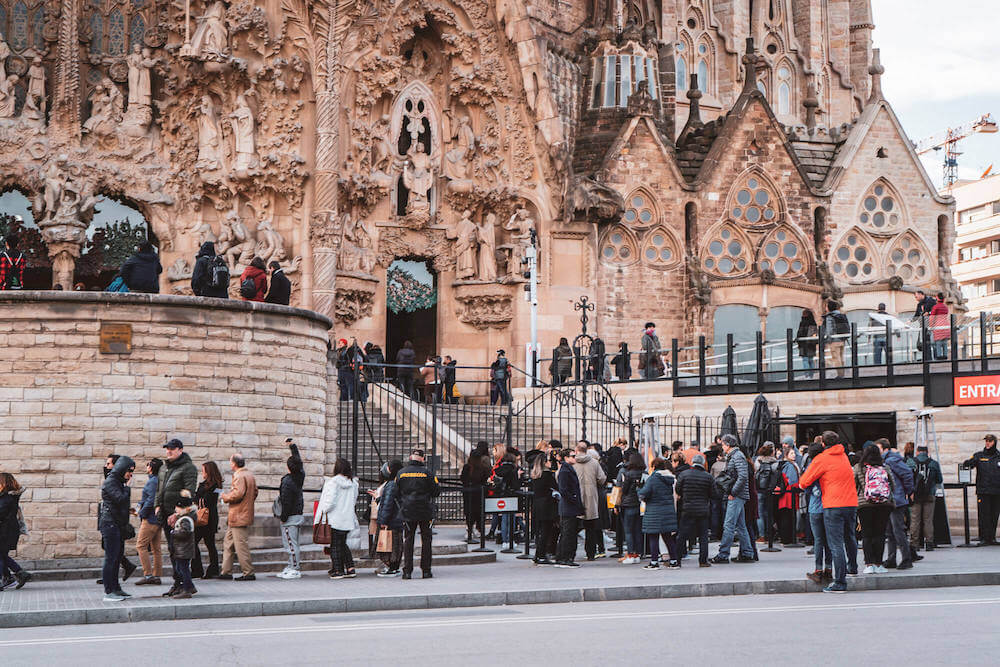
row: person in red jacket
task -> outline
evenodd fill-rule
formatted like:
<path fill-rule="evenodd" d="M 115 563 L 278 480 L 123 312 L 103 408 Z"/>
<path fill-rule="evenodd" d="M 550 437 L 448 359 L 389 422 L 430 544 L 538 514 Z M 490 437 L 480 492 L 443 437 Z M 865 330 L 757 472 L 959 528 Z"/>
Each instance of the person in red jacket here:
<path fill-rule="evenodd" d="M 824 451 L 816 457 L 799 479 L 799 488 L 804 489 L 818 481 L 821 489 L 825 529 L 834 564 L 834 581 L 822 591 L 836 594 L 846 592 L 846 574 L 857 575 L 856 513 L 858 504 L 854 473 L 838 434 L 832 431 L 825 431 L 822 436 Z"/>
<path fill-rule="evenodd" d="M 263 259 L 255 256 L 248 267 L 242 273 L 240 279 L 240 292 L 243 299 L 249 301 L 255 301 L 264 302 L 268 291 L 267 280 L 266 266 Z M 253 281 L 255 291 L 252 297 L 248 291 L 244 291 L 244 284 L 248 279 Z"/>
<path fill-rule="evenodd" d="M 948 356 L 948 349 L 950 338 L 950 324 L 949 309 L 945 302 L 945 294 L 938 292 L 937 297 L 937 303 L 931 308 L 928 324 L 933 342 L 933 357 L 937 360 L 946 360 Z"/>

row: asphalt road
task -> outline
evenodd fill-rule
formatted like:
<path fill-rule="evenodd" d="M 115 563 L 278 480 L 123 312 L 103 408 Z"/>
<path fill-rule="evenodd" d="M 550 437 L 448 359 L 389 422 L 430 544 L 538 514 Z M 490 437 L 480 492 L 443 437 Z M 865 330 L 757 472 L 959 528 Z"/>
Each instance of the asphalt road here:
<path fill-rule="evenodd" d="M 995 638 L 1000 630 L 1000 586 L 853 593 L 844 595 L 775 595 L 541 605 L 510 608 L 467 608 L 294 616 L 11 629 L 0 634 L 2 665 L 97 665 L 120 664 L 200 666 L 251 665 L 474 665 L 662 665 L 679 661 L 704 665 L 726 664 L 799 663 L 814 665 L 897 664 L 904 660 L 908 666 L 946 664 L 995 664 Z"/>

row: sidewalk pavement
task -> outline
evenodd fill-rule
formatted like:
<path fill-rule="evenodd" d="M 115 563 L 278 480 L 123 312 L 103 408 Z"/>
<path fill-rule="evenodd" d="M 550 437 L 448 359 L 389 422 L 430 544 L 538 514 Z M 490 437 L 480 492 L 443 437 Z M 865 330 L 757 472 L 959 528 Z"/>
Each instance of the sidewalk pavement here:
<path fill-rule="evenodd" d="M 198 595 L 187 601 L 159 597 L 168 587 L 135 587 L 131 578 L 123 587 L 135 597 L 120 603 L 102 603 L 103 589 L 91 580 L 30 582 L 24 589 L 0 591 L 0 627 L 85 624 L 138 621 L 435 608 L 753 594 L 818 592 L 820 588 L 804 577 L 813 567 L 813 556 L 805 556 L 805 549 L 786 549 L 779 553 L 761 553 L 760 563 L 697 567 L 697 554 L 684 561 L 681 569 L 644 570 L 640 565 L 622 565 L 612 558 L 583 563 L 578 569 L 533 566 L 532 562 L 499 553 L 497 563 L 434 568 L 434 579 L 422 580 L 418 566 L 411 581 L 375 577 L 372 570 L 360 570 L 357 578 L 331 581 L 324 572 L 305 572 L 301 580 L 282 580 L 262 574 L 256 582 L 197 580 Z M 848 590 L 866 590 L 989 585 L 1000 585 L 1000 573 L 996 565 L 1000 548 L 938 548 L 908 571 L 848 578 Z M 457 540 L 460 529 L 441 525 L 438 529 L 441 539 Z"/>

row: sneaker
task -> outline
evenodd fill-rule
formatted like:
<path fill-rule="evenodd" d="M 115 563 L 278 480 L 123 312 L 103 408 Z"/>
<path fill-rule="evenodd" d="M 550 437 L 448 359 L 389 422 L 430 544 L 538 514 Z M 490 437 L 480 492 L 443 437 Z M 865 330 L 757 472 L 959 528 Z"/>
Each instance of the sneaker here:
<path fill-rule="evenodd" d="M 162 594 L 162 597 L 171 597 L 180 591 L 180 586 L 175 583 L 171 587 L 170 589 Z"/>
<path fill-rule="evenodd" d="M 707 562 L 701 563 L 703 562 L 699 562 L 699 567 L 711 567 L 711 563 Z"/>
<path fill-rule="evenodd" d="M 255 574 L 250 574 L 244 575 L 234 578 L 234 581 L 255 581 L 256 579 Z"/>
<path fill-rule="evenodd" d="M 568 561 L 556 561 L 555 566 L 557 568 L 565 568 L 570 567 L 567 562 Z"/>
<path fill-rule="evenodd" d="M 876 575 L 877 574 L 884 574 L 888 572 L 888 571 L 884 566 L 880 565 L 875 565 L 874 567 Z"/>
<path fill-rule="evenodd" d="M 343 579 L 347 576 L 346 575 L 345 573 L 329 573 L 329 575 L 328 575 L 330 579 Z M 406 578 L 405 575 L 404 578 Z"/>
<path fill-rule="evenodd" d="M 681 564 L 680 561 L 676 560 L 671 560 L 667 562 L 667 568 L 672 569 L 677 569 L 681 568 Z"/>
<path fill-rule="evenodd" d="M 862 574 L 868 575 L 873 574 L 875 574 L 875 570 L 873 565 L 867 565 L 862 572 Z"/>
<path fill-rule="evenodd" d="M 595 555 L 595 558 L 600 559 L 605 558 L 607 557 L 607 553 L 603 551 L 599 552 Z"/>
<path fill-rule="evenodd" d="M 17 582 L 15 589 L 21 589 L 28 582 L 32 579 L 32 574 L 24 570 L 19 570 L 14 576 Z"/>
<path fill-rule="evenodd" d="M 911 562 L 917 562 L 924 559 L 924 556 L 922 556 L 912 551 L 911 556 Z"/>
<path fill-rule="evenodd" d="M 288 570 L 280 573 L 276 577 L 287 580 L 294 579 L 301 579 L 301 572 L 297 570 Z"/>
<path fill-rule="evenodd" d="M 130 598 L 133 596 L 132 595 L 120 589 L 115 593 L 117 594 L 125 597 L 126 598 Z"/>
<path fill-rule="evenodd" d="M 857 577 L 858 575 L 858 571 L 856 570 L 848 570 L 845 574 L 849 577 Z"/>
<path fill-rule="evenodd" d="M 148 576 L 136 582 L 136 586 L 143 585 L 162 585 L 161 579 L 158 577 L 154 577 Z"/>
<path fill-rule="evenodd" d="M 357 574 L 355 570 L 349 570 L 351 571 L 347 571 L 344 575 L 344 578 L 356 578 Z"/>
<path fill-rule="evenodd" d="M 729 564 L 731 560 L 727 557 L 725 557 L 718 555 L 710 559 L 710 563 L 715 564 Z"/>
<path fill-rule="evenodd" d="M 643 569 L 649 570 L 653 570 L 660 569 L 660 568 L 659 564 L 655 562 L 651 562 L 643 567 Z"/>
<path fill-rule="evenodd" d="M 576 568 L 580 567 L 582 566 L 578 563 L 574 561 L 568 561 L 565 563 L 565 567 Z"/>
<path fill-rule="evenodd" d="M 409 580 L 412 578 L 412 574 L 408 572 L 403 572 L 401 576 L 402 580 Z"/>
<path fill-rule="evenodd" d="M 757 559 L 752 556 L 746 556 L 741 554 L 735 558 L 732 562 L 741 563 L 750 563 L 757 562 Z"/>
<path fill-rule="evenodd" d="M 822 592 L 827 593 L 846 593 L 847 589 L 846 586 L 835 584 L 831 584 L 822 589 Z"/>
<path fill-rule="evenodd" d="M 546 558 L 542 558 L 538 559 L 533 559 L 534 566 L 535 565 L 550 565 L 554 564 L 553 562 Z"/>
<path fill-rule="evenodd" d="M 424 579 L 428 579 L 433 578 L 433 573 L 429 570 L 425 571 L 422 571 L 422 578 Z"/>
<path fill-rule="evenodd" d="M 125 601 L 127 597 L 116 592 L 114 592 L 105 594 L 102 600 L 104 602 L 118 602 Z"/>
<path fill-rule="evenodd" d="M 177 593 L 173 597 L 173 599 L 189 599 L 192 597 L 192 593 L 188 589 L 183 589 Z"/>
<path fill-rule="evenodd" d="M 900 562 L 897 568 L 899 570 L 907 570 L 913 568 L 913 564 L 910 560 Z"/>
<path fill-rule="evenodd" d="M 233 578 L 232 574 L 228 573 L 222 573 L 217 576 L 218 579 L 223 580 L 233 580 Z"/>
<path fill-rule="evenodd" d="M 821 570 L 815 570 L 806 574 L 808 579 L 817 584 L 822 584 L 823 580 L 823 574 Z"/>

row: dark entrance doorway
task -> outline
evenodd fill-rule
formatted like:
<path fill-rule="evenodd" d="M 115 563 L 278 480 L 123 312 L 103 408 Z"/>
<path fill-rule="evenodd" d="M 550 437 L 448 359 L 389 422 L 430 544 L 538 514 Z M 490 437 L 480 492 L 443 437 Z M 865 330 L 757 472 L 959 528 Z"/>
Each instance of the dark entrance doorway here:
<path fill-rule="evenodd" d="M 437 353 L 436 331 L 437 305 L 437 275 L 430 266 L 430 262 L 422 258 L 396 259 L 387 270 L 386 351 L 387 363 L 395 363 L 397 353 L 408 339 L 412 343 L 416 354 L 416 364 L 423 364 L 429 355 Z M 389 376 L 396 377 L 395 369 L 390 369 Z"/>
<path fill-rule="evenodd" d="M 886 438 L 892 443 L 896 444 L 896 414 L 892 412 L 871 413 L 798 415 L 794 418 L 796 426 L 796 442 L 802 444 L 810 442 L 817 436 L 828 430 L 838 433 L 843 440 L 859 450 L 865 441 Z"/>

